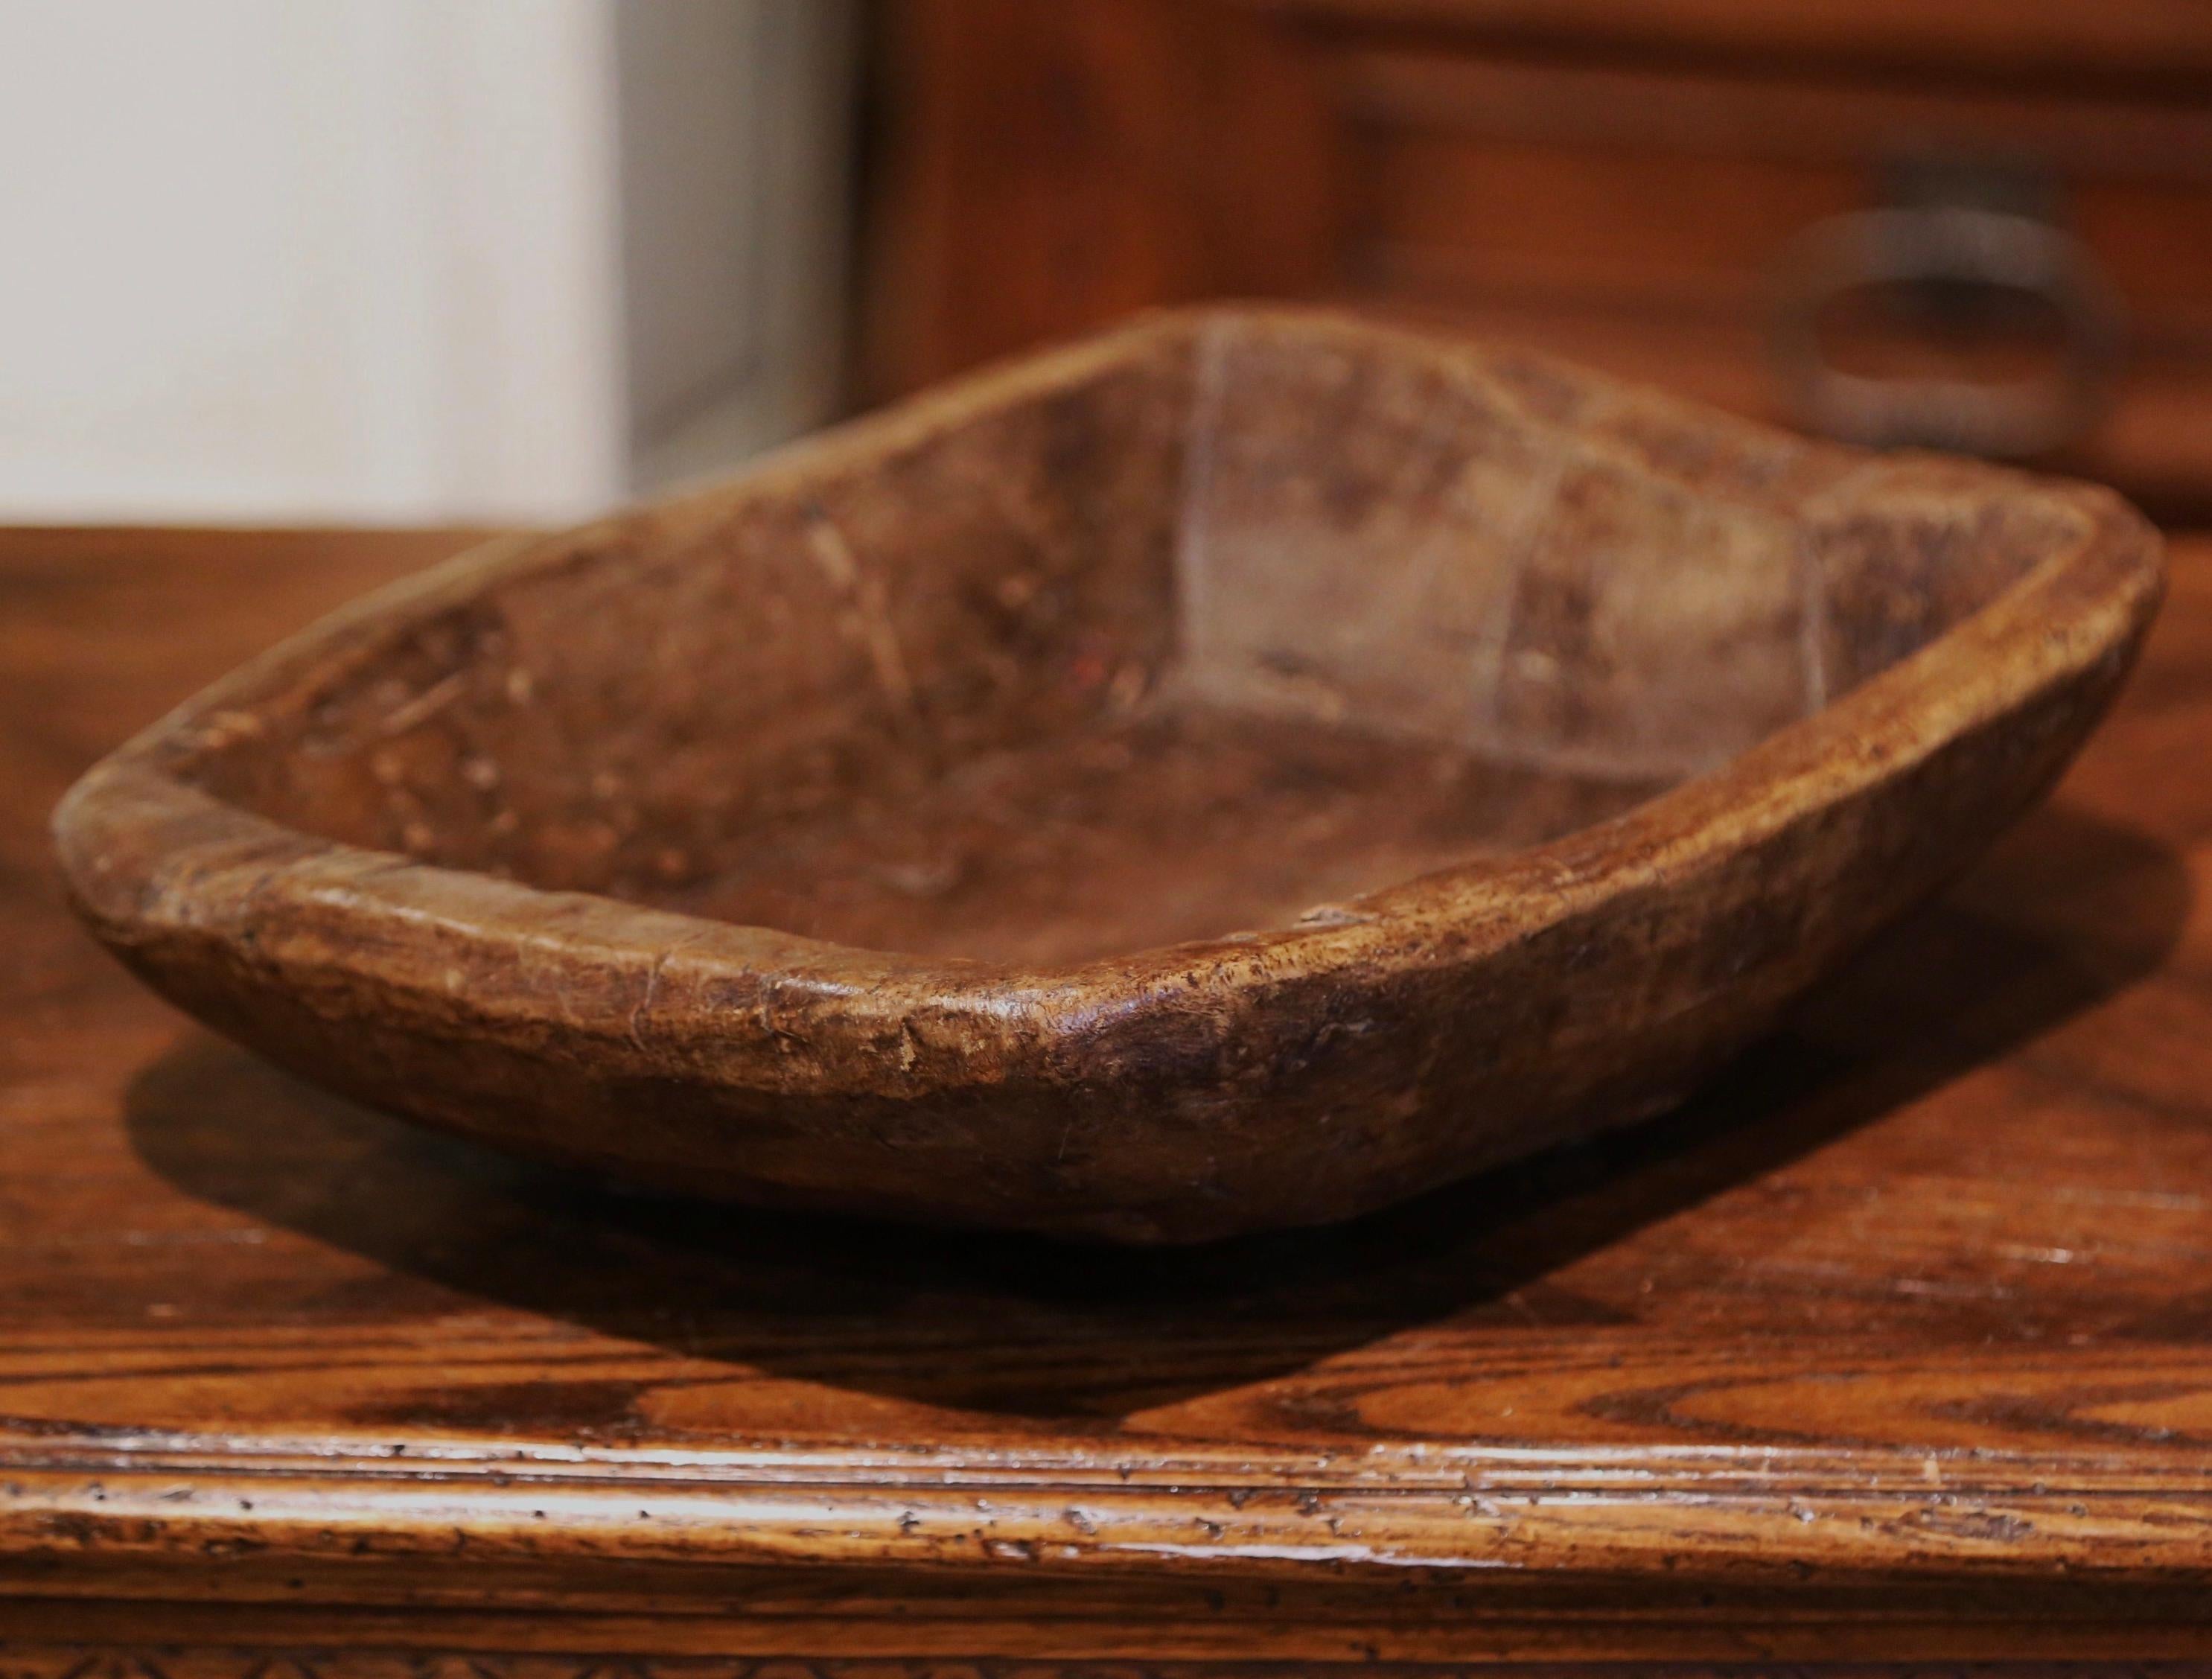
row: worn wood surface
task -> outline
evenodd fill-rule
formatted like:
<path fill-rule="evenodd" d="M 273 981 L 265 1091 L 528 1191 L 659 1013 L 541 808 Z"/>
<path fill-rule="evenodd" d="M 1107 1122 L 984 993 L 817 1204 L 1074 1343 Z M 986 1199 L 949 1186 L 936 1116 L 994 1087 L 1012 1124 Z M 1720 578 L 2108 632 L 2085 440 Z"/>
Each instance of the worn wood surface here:
<path fill-rule="evenodd" d="M 503 543 L 346 613 L 240 671 L 88 771 L 53 818 L 73 906 L 128 967 L 197 1018 L 327 1090 L 477 1140 L 645 1187 L 762 1205 L 1152 1244 L 1334 1222 L 1671 1106 L 1878 928 L 1950 879 L 2051 784 L 2124 680 L 2161 591 L 2158 536 L 2109 491 L 1961 462 L 1826 447 L 1509 348 L 1307 311 L 1168 313 L 973 377 L 794 448 L 724 484 L 532 543 Z"/>
<path fill-rule="evenodd" d="M 2212 1546 L 2212 780 L 2198 773 L 2212 720 L 2212 544 L 2177 543 L 2172 595 L 2129 695 L 2049 806 L 1686 1110 L 1600 1146 L 1552 1156 L 1342 1231 L 1134 1259 L 765 1214 L 739 1225 L 514 1164 L 322 1098 L 189 1026 L 108 963 L 67 919 L 49 872 L 43 818 L 72 775 L 135 727 L 309 616 L 459 544 L 435 534 L 13 533 L 0 541 L 0 1644 L 10 1674 L 313 1672 L 581 1675 L 605 1659 L 811 1658 L 772 1673 L 1057 1670 L 1279 1675 L 1300 1664 L 1684 1661 L 1699 1673 L 1847 1662 L 2100 1661 L 2108 1673 L 2212 1655 L 2205 1602 Z"/>

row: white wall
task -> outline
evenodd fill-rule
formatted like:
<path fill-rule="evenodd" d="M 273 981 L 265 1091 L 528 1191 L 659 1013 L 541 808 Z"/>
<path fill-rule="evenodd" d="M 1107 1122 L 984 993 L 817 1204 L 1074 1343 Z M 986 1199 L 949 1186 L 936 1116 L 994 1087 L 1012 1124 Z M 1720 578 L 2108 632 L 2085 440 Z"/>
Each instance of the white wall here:
<path fill-rule="evenodd" d="M 562 518 L 609 503 L 652 474 L 658 419 L 640 411 L 632 366 L 640 334 L 659 366 L 766 307 L 775 287 L 734 290 L 730 279 L 803 265 L 799 290 L 836 289 L 846 20 L 823 0 L 0 0 L 0 518 L 64 520 Z M 685 465 L 702 466 L 819 417 L 828 354 L 818 320 L 809 336 L 737 334 L 774 352 L 731 366 L 751 383 L 751 423 Z M 659 102 L 625 44 L 647 7 L 664 56 L 706 41 L 739 121 L 719 115 L 714 83 L 695 74 L 684 98 L 703 125 L 695 141 L 664 133 L 654 157 L 626 155 L 625 132 Z M 812 181 L 813 222 L 794 240 L 730 202 L 733 173 L 775 166 Z M 722 265 L 703 275 L 623 258 L 626 228 L 725 225 Z M 811 82 L 759 58 L 777 40 L 805 54 Z M 828 89 L 812 100 L 763 105 L 761 87 Z M 726 259 L 732 244 L 757 249 L 764 270 Z M 797 118 L 812 128 L 763 141 Z M 625 216 L 624 187 L 649 208 Z M 656 288 L 683 299 L 663 317 Z M 763 405 L 762 388 L 800 393 Z"/>
<path fill-rule="evenodd" d="M 850 192 L 848 149 L 858 54 L 856 7 L 836 0 L 616 0 L 626 356 L 633 482 L 646 487 L 708 470 L 820 423 L 839 403 Z"/>

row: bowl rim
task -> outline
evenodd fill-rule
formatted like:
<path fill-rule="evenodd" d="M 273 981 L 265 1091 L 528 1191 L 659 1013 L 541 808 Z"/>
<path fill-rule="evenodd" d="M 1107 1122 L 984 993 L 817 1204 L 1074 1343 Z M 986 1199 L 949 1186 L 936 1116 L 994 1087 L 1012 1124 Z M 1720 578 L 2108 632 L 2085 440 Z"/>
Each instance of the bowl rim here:
<path fill-rule="evenodd" d="M 2081 533 L 1916 651 L 1723 763 L 1608 818 L 1542 843 L 1449 867 L 1361 895 L 1342 916 L 1045 967 L 913 956 L 682 914 L 590 892 L 556 891 L 310 835 L 217 797 L 175 774 L 177 763 L 252 721 L 240 702 L 309 665 L 370 654 L 395 627 L 476 595 L 491 579 L 618 541 L 646 517 L 672 543 L 742 494 L 760 494 L 843 459 L 868 458 L 1218 322 L 1269 322 L 1398 335 L 1437 350 L 1491 354 L 1504 349 L 1462 334 L 1394 325 L 1330 309 L 1216 305 L 1155 312 L 1079 343 L 981 370 L 886 410 L 785 446 L 709 489 L 684 490 L 565 532 L 497 538 L 337 609 L 204 690 L 89 769 L 57 806 L 52 826 L 69 898 L 100 938 L 122 952 L 166 936 L 221 945 L 240 963 L 283 965 L 287 918 L 307 910 L 348 945 L 347 973 L 396 998 L 410 994 L 519 1031 L 548 1015 L 548 995 L 565 991 L 562 1029 L 701 1068 L 684 1051 L 729 1036 L 727 1017 L 672 1014 L 658 1005 L 671 980 L 736 982 L 866 1046 L 904 1045 L 917 1018 L 956 1018 L 1013 1051 L 1019 1043 L 1082 1037 L 1156 1007 L 1233 1013 L 1233 999 L 1285 982 L 1337 974 L 1370 978 L 1475 961 L 1625 894 L 1684 879 L 1899 774 L 2050 686 L 2131 654 L 2164 590 L 2161 540 L 2142 517 L 2111 490 L 1945 457 L 1879 455 L 1811 440 L 1810 447 L 1860 461 L 1813 496 L 1825 506 L 1881 505 L 1880 478 L 1901 460 L 1942 461 L 1950 471 L 2071 510 Z M 1661 392 L 1674 411 L 1771 438 L 1791 435 Z M 1638 393 L 1644 388 L 1513 346 L 1513 356 L 1565 370 L 1580 385 Z M 852 1087 L 853 1062 L 828 1056 L 814 1088 Z M 442 965 L 418 960 L 427 945 L 446 953 Z"/>

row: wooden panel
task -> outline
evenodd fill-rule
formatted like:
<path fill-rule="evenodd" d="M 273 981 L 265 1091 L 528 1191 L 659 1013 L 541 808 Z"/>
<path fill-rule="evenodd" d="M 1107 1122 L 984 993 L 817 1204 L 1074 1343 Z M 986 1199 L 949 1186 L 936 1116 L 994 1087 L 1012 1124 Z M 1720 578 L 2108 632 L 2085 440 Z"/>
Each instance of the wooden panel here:
<path fill-rule="evenodd" d="M 1823 218 L 1873 203 L 1885 159 L 1922 147 L 2039 161 L 2057 178 L 2068 222 L 2110 272 L 2130 311 L 2131 351 L 2107 423 L 2053 465 L 2109 479 L 2169 518 L 2201 519 L 2212 503 L 2212 436 L 2199 397 L 2212 383 L 2212 15 L 2149 0 L 2113 7 L 1868 8 L 1788 8 L 1716 0 L 1689 7 L 1617 4 L 1534 9 L 1507 0 L 1206 0 L 1182 7 L 1108 0 L 987 16 L 979 0 L 904 0 L 894 9 L 912 39 L 889 59 L 896 94 L 872 278 L 881 307 L 872 362 L 876 395 L 1158 301 L 1231 293 L 1331 296 L 1446 314 L 1771 417 L 1784 417 L 1766 337 L 1775 266 L 1793 238 Z"/>
<path fill-rule="evenodd" d="M 1417 28 L 1487 46 L 1575 53 L 1749 61 L 1768 68 L 1784 63 L 1983 80 L 2040 78 L 2076 87 L 2089 79 L 2202 92 L 2212 73 L 2212 15 L 2193 0 L 1226 0 L 1278 18 L 1337 27 Z"/>
<path fill-rule="evenodd" d="M 1771 264 L 1792 238 L 1819 218 L 1874 203 L 1879 167 L 1903 147 L 2032 160 L 2053 172 L 2069 217 L 2125 295 L 2150 347 L 2212 332 L 2212 110 L 1893 92 L 1358 52 L 1340 64 L 1344 109 L 1364 147 L 1355 240 L 1373 242 L 1384 269 L 1477 291 L 1495 288 L 1595 301 L 1682 304 L 1717 311 L 1760 308 Z"/>
<path fill-rule="evenodd" d="M 1334 139 L 1310 54 L 1273 26 L 1212 3 L 1164 5 L 1150 0 L 893 0 L 880 9 L 887 132 L 879 150 L 864 390 L 873 398 L 914 389 L 966 367 L 1154 304 L 1243 293 L 1285 295 L 1322 286 L 1334 264 Z"/>
<path fill-rule="evenodd" d="M 2168 510 L 2200 508 L 2212 475 L 2212 430 L 2190 412 L 2212 384 L 2212 110 L 1837 88 L 1358 51 L 1338 66 L 1357 167 L 1348 191 L 1346 295 L 1407 301 L 1766 417 L 1785 419 L 1765 335 L 1779 261 L 1795 237 L 1825 217 L 1873 205 L 1880 165 L 1902 144 L 2042 161 L 2063 190 L 2068 222 L 2112 278 L 2130 313 L 2131 356 L 2108 421 L 2055 464 L 2112 480 Z"/>

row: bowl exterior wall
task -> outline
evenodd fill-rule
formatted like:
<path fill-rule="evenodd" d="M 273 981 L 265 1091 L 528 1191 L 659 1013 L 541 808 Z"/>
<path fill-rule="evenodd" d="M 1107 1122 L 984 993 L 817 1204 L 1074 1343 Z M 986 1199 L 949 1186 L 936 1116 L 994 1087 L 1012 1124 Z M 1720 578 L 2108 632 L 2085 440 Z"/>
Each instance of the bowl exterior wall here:
<path fill-rule="evenodd" d="M 89 773 L 57 812 L 56 836 L 71 898 L 91 929 L 152 987 L 214 1028 L 336 1092 L 487 1143 L 659 1188 L 773 1204 L 1133 1242 L 1188 1242 L 1352 1216 L 1549 1144 L 1643 1116 L 1679 1098 L 1886 922 L 1944 883 L 2054 781 L 2116 694 L 2156 607 L 2162 581 L 2155 536 L 2112 497 L 1990 471 L 1989 495 L 2046 495 L 2076 510 L 2085 537 L 1958 626 L 1721 767 L 1615 818 L 1548 844 L 1373 892 L 1337 919 L 1040 972 L 900 958 L 516 883 L 313 837 L 220 800 L 177 772 L 184 755 L 228 717 L 235 683 L 212 691 Z M 278 649 L 272 669 L 302 666 L 392 611 L 476 586 L 468 569 Z"/>

